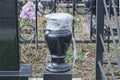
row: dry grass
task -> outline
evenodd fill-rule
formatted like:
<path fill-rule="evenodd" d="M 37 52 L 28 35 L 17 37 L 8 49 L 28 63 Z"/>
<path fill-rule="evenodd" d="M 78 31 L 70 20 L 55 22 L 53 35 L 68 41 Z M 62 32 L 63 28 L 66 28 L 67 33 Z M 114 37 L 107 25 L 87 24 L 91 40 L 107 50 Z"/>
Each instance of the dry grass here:
<path fill-rule="evenodd" d="M 78 58 L 75 63 L 73 67 L 73 58 L 74 60 L 73 56 L 72 51 L 73 53 L 72 48 L 72 47 L 71 45 L 68 51 L 67 54 L 66 62 L 72 66 L 73 77 L 79 77 L 83 79 L 81 80 L 92 80 L 94 79 L 95 65 L 95 45 L 93 44 L 89 44 L 77 43 L 76 47 L 77 45 Z M 21 58 L 21 62 L 24 63 L 32 63 L 32 71 L 31 76 L 34 77 L 41 77 L 43 76 L 43 72 L 45 65 L 46 64 L 50 61 L 49 56 L 48 58 L 49 52 L 47 48 L 46 44 L 43 43 L 39 44 L 38 49 L 37 51 L 36 49 L 36 45 L 31 43 L 29 44 L 20 44 Z M 85 19 L 85 16 L 83 16 L 77 15 L 75 19 L 75 38 L 80 40 L 89 39 L 89 29 L 88 25 L 89 26 Z M 39 37 L 38 35 L 39 39 L 45 40 L 44 39 L 44 32 L 43 30 L 45 29 L 45 25 L 44 21 L 45 22 L 44 18 L 41 17 L 39 20 L 39 27 L 38 25 L 39 31 Z M 29 36 L 31 36 L 30 33 Z"/>

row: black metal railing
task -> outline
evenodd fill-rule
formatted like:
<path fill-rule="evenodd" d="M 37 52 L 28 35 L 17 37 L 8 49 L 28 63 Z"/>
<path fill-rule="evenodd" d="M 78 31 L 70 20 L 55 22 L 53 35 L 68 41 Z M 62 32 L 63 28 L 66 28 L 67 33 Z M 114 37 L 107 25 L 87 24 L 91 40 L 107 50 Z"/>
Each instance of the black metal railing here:
<path fill-rule="evenodd" d="M 75 16 L 76 16 L 76 14 L 82 15 L 86 15 L 86 17 L 90 25 L 90 40 L 85 40 L 83 41 L 77 40 L 77 42 L 86 42 L 84 43 L 89 42 L 94 42 L 94 40 L 96 37 L 96 21 L 97 20 L 93 19 L 93 14 L 96 14 L 96 9 L 95 11 L 96 7 L 96 1 L 89 0 L 86 2 L 87 1 L 83 2 L 81 1 L 83 0 L 37 0 L 37 2 L 34 1 L 36 0 L 30 0 L 32 1 L 37 4 L 35 4 L 36 6 L 36 19 L 38 18 L 38 14 L 42 14 L 43 15 L 54 12 L 57 12 L 57 10 L 56 10 L 59 6 L 60 5 L 66 8 L 71 8 L 72 10 L 72 15 Z M 103 25 L 105 25 L 105 29 L 104 30 L 105 34 L 104 37 L 106 38 L 109 34 L 108 35 L 109 31 L 109 27 L 105 24 Z M 23 5 L 24 4 L 22 0 L 19 0 L 19 8 L 21 11 L 21 8 Z M 74 20 L 73 22 L 73 34 L 74 32 Z M 40 40 L 41 41 L 39 41 L 38 39 L 38 42 L 45 42 Z M 35 28 L 37 29 L 36 27 L 39 25 L 35 25 Z M 25 41 L 24 39 L 24 42 L 28 42 L 29 41 Z M 82 9 L 84 11 L 81 11 L 81 7 Z M 21 42 L 23 43 L 23 41 L 19 41 Z M 41 6 L 38 5 L 41 4 Z M 35 40 L 31 41 L 34 42 L 34 41 Z M 36 34 L 38 33 L 37 31 Z M 38 36 L 37 34 L 36 37 Z M 66 5 L 63 5 L 64 4 Z"/>
<path fill-rule="evenodd" d="M 118 77 L 120 74 L 119 75 L 120 70 L 120 66 L 119 53 L 119 43 L 120 39 L 119 35 L 120 37 L 119 31 L 120 33 L 118 18 L 117 7 L 116 9 L 115 5 L 116 7 L 115 2 L 114 0 L 109 0 L 110 6 L 112 6 L 113 10 L 113 14 L 112 14 L 113 16 L 111 17 L 107 4 L 107 1 L 105 0 L 97 0 L 97 6 L 96 4 L 97 8 L 97 34 L 96 49 L 96 80 L 119 80 L 119 77 Z M 110 34 L 109 39 L 113 40 L 112 41 L 112 47 L 113 45 L 112 50 L 107 50 L 107 47 L 105 43 L 105 39 L 103 38 L 104 34 L 103 36 L 103 31 L 105 19 L 104 17 L 108 18 L 106 19 L 106 23 L 109 27 L 109 32 Z M 111 18 L 113 18 L 114 15 L 114 19 L 112 22 Z M 104 8 L 105 10 L 105 14 L 107 15 L 104 15 Z M 117 43 L 116 41 L 116 37 L 118 41 Z M 114 69 L 116 65 L 116 70 L 114 70 Z M 108 66 L 109 67 L 104 67 L 104 66 Z M 115 31 L 114 29 L 115 27 Z M 116 24 L 113 24 L 114 23 Z"/>

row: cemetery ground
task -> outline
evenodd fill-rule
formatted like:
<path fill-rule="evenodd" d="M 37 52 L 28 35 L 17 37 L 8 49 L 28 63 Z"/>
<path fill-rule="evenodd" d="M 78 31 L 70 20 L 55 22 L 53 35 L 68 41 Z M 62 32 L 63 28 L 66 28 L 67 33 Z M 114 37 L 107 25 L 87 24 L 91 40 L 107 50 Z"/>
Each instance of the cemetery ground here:
<path fill-rule="evenodd" d="M 32 42 L 34 35 L 35 31 L 34 31 L 33 27 L 35 27 L 35 23 L 34 21 L 30 22 L 28 21 L 20 20 L 20 29 L 23 25 L 27 25 L 28 26 L 24 26 L 20 31 L 20 40 L 32 39 L 31 40 L 29 44 L 20 44 L 21 62 L 24 63 L 31 63 L 32 65 L 32 70 L 31 77 L 34 78 L 41 78 L 43 77 L 43 73 L 45 65 L 46 64 L 50 62 L 49 52 L 47 47 L 45 43 L 39 43 L 38 46 L 38 50 L 35 43 L 32 43 Z M 78 54 L 78 58 L 77 58 L 74 63 L 73 51 L 73 47 L 71 43 L 71 47 L 70 45 L 69 50 L 67 52 L 66 63 L 70 64 L 72 69 L 73 78 L 81 78 L 83 80 L 94 80 L 95 78 L 95 52 L 96 44 L 94 43 L 76 43 L 77 52 Z M 86 16 L 84 15 L 76 15 L 75 18 L 74 31 L 76 40 L 80 40 L 82 41 L 86 40 L 90 40 L 90 29 L 89 24 L 86 19 Z M 43 16 L 38 18 L 38 39 L 40 40 L 44 40 L 44 32 L 46 24 L 46 21 L 44 17 Z M 111 43 L 110 46 L 110 52 L 113 52 L 113 48 Z M 113 70 L 116 71 L 117 71 L 115 67 Z M 105 23 L 107 22 L 105 16 Z M 111 19 L 113 23 L 114 22 L 113 19 Z M 109 69 L 105 71 L 109 72 Z M 109 67 L 105 65 L 104 67 Z M 93 18 L 95 19 L 95 15 Z M 113 57 L 116 55 L 112 55 Z M 94 37 L 93 39 L 95 39 Z M 105 58 L 104 60 L 106 60 Z M 30 26 L 31 25 L 33 26 Z"/>
<path fill-rule="evenodd" d="M 35 31 L 33 29 L 34 26 L 35 24 L 34 22 L 24 21 L 25 20 L 20 20 L 20 28 L 24 25 L 22 24 L 27 24 L 21 31 L 20 29 L 20 40 L 31 39 L 30 43 L 28 44 L 20 44 L 21 62 L 24 63 L 31 63 L 32 65 L 32 70 L 31 77 L 34 78 L 41 78 L 43 77 L 43 73 L 45 65 L 46 64 L 50 62 L 49 52 L 47 47 L 45 43 L 39 43 L 38 46 L 38 50 L 35 43 L 32 43 L 32 42 L 34 35 Z M 78 54 L 78 58 L 77 58 L 74 63 L 73 51 L 73 47 L 71 43 L 71 47 L 70 45 L 69 50 L 67 52 L 66 63 L 70 64 L 72 69 L 73 78 L 81 78 L 83 80 L 94 80 L 95 78 L 95 52 L 96 44 L 94 43 L 76 43 L 77 52 Z M 86 19 L 86 16 L 82 15 L 76 15 L 75 18 L 74 31 L 76 40 L 90 40 L 90 29 L 89 24 Z M 44 40 L 44 33 L 45 25 L 46 21 L 44 17 L 39 17 L 38 24 L 38 39 L 40 40 Z M 109 44 L 111 53 L 113 50 L 112 44 Z M 28 24 L 33 25 L 33 27 L 31 26 L 29 26 Z M 115 67 L 113 70 L 116 71 L 117 71 Z M 109 69 L 105 71 L 109 72 Z M 112 55 L 113 57 L 116 55 Z M 107 67 L 109 66 L 105 66 L 103 67 Z M 112 20 L 114 20 L 113 18 Z M 95 39 L 94 37 L 93 39 Z M 104 60 L 106 60 L 105 58 Z M 95 19 L 95 16 L 94 17 Z M 106 20 L 106 17 L 105 18 Z M 107 47 L 107 44 L 106 45 Z"/>
<path fill-rule="evenodd" d="M 76 43 L 76 46 L 78 55 L 78 59 L 74 62 L 73 51 L 72 43 L 71 46 L 70 45 L 69 50 L 67 52 L 66 62 L 71 65 L 72 69 L 72 73 L 74 78 L 81 78 L 83 80 L 93 80 L 95 77 L 95 44 L 93 43 Z M 45 43 L 42 43 L 38 44 L 38 49 L 36 48 L 36 44 L 30 43 L 28 44 L 20 44 L 21 61 L 23 63 L 32 63 L 32 70 L 31 77 L 43 77 L 43 72 L 45 65 L 46 64 L 50 61 L 48 48 L 47 47 Z M 75 38 L 78 39 L 82 40 L 87 39 L 85 40 L 89 39 L 89 23 L 86 22 L 86 20 L 85 16 L 76 16 L 75 21 L 75 31 L 74 29 L 75 34 Z M 45 19 L 41 17 L 40 18 L 38 22 L 38 39 L 40 39 L 44 40 L 44 35 L 45 23 Z M 27 34 L 25 29 L 29 30 L 31 27 L 29 26 L 25 27 L 24 27 L 22 31 L 20 31 L 20 39 L 22 38 L 27 39 L 31 39 L 32 42 L 33 36 L 34 31 L 32 32 Z M 20 26 L 27 23 L 24 23 L 24 21 L 20 21 Z M 30 24 L 34 25 L 34 22 L 30 22 L 29 24 Z"/>

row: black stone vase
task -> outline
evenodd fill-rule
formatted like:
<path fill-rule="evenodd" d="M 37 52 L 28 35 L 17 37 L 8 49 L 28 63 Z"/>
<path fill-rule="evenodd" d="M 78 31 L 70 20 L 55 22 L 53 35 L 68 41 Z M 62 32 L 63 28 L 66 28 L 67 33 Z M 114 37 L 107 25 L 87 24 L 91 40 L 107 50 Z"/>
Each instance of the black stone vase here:
<path fill-rule="evenodd" d="M 55 73 L 60 72 L 65 72 L 70 70 L 70 66 L 66 63 L 65 62 L 66 53 L 68 49 L 72 38 L 72 34 L 71 31 L 67 30 L 45 30 L 45 37 L 46 43 L 50 52 L 51 62 L 46 65 L 45 69 L 48 71 L 53 72 L 57 72 Z"/>

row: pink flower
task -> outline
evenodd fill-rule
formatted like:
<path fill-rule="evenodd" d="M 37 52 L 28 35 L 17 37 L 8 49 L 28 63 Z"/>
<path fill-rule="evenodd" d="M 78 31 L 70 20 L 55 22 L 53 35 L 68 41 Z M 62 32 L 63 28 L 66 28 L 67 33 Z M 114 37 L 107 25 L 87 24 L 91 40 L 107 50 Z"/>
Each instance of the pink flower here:
<path fill-rule="evenodd" d="M 20 16 L 22 19 L 35 20 L 35 4 L 34 6 L 33 2 L 30 2 L 30 1 L 26 3 L 22 8 L 22 10 Z"/>

